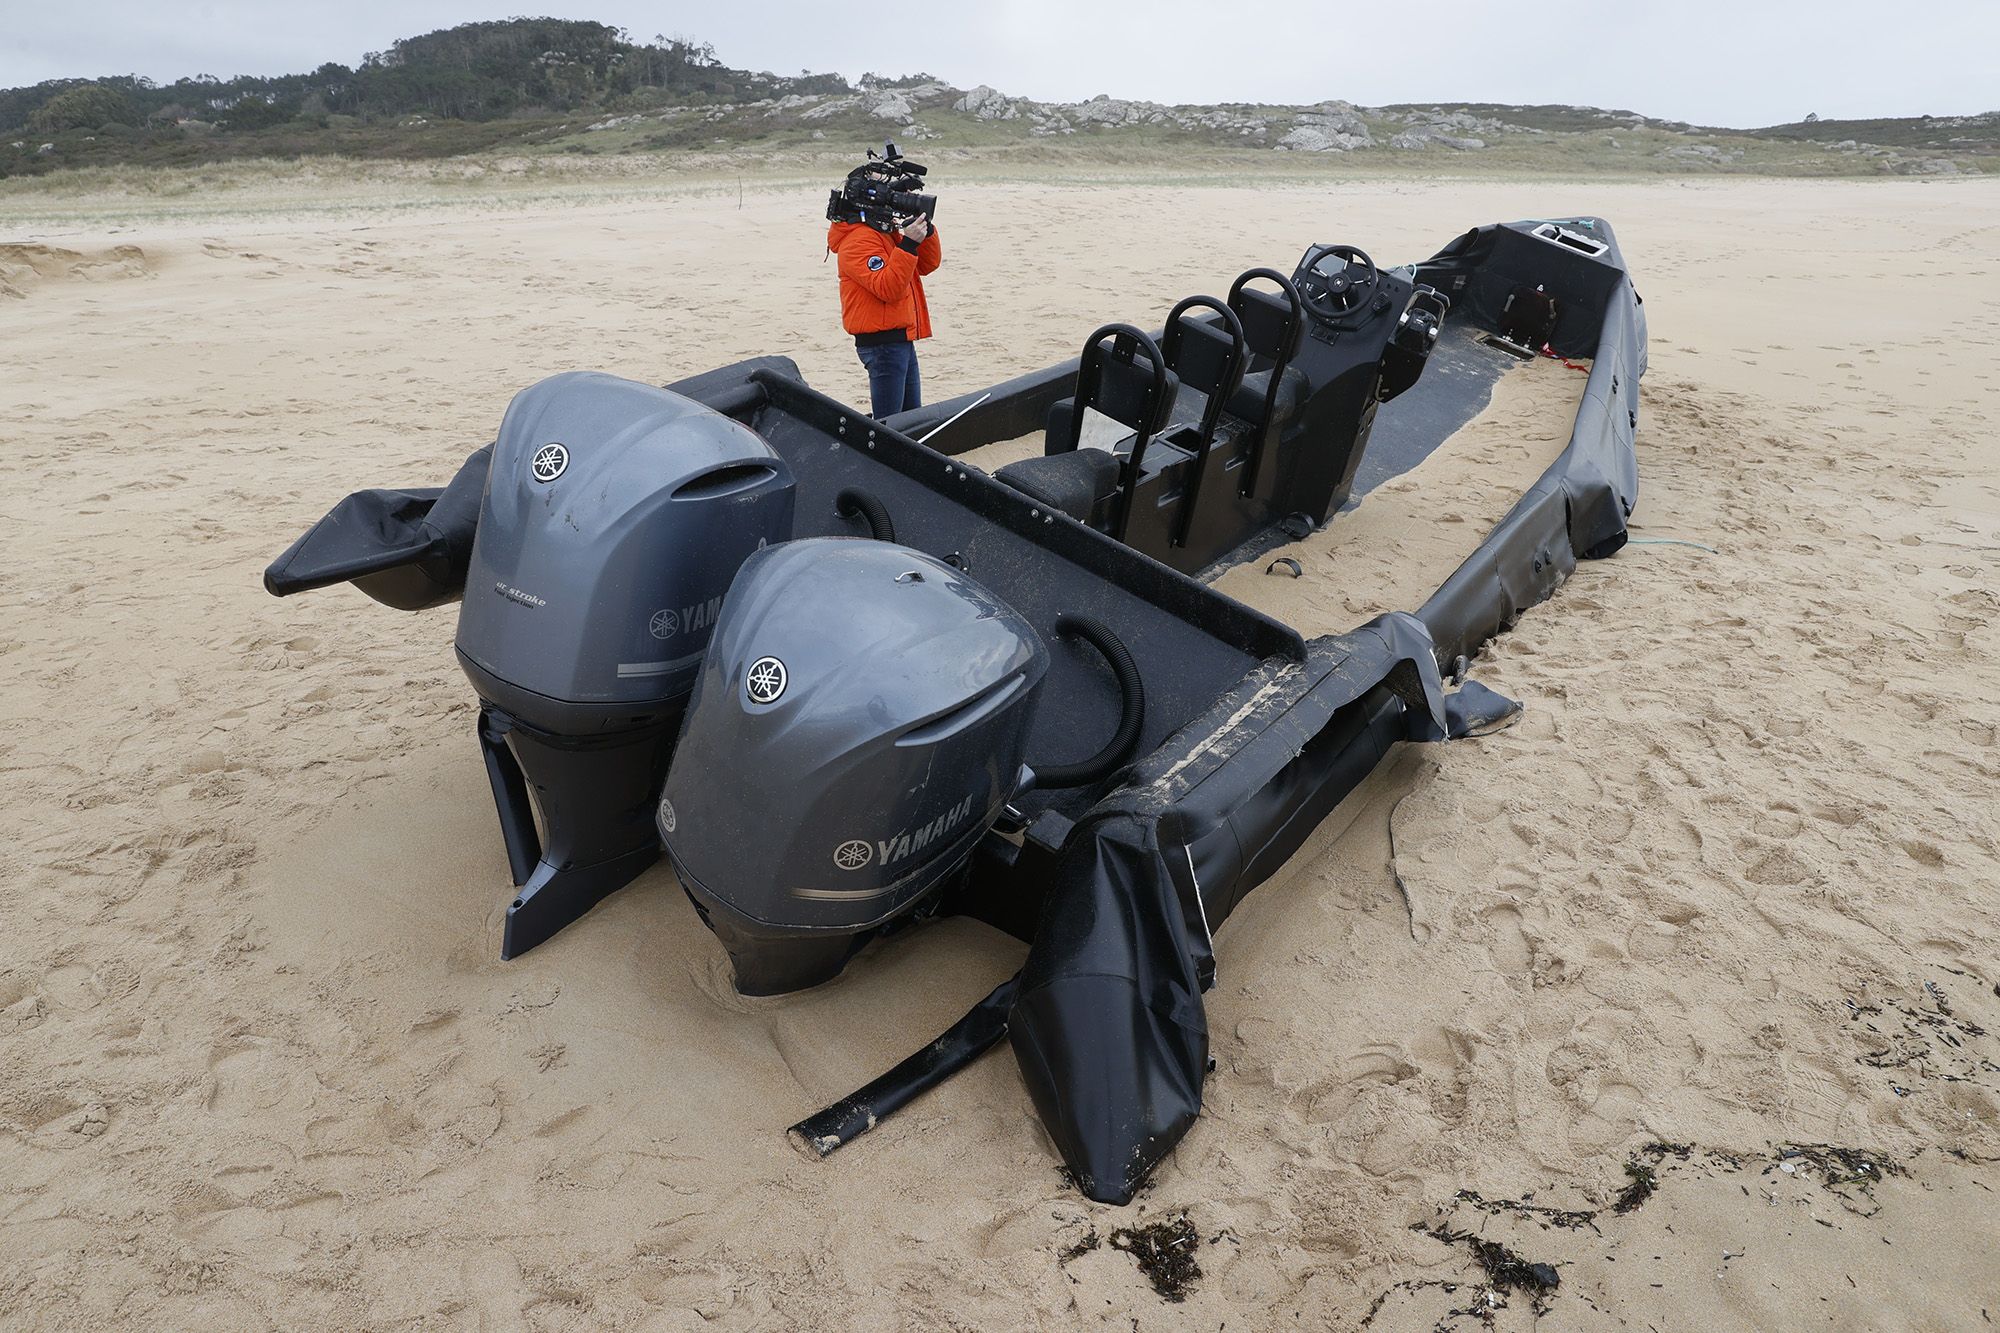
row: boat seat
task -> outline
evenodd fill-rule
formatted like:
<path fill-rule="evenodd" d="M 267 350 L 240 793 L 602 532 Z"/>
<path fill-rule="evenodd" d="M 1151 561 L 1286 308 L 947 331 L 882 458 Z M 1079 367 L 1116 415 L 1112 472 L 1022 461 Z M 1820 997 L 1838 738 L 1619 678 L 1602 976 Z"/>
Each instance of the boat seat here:
<path fill-rule="evenodd" d="M 1276 425 L 1280 431 L 1295 417 L 1308 395 L 1309 381 L 1304 372 L 1295 367 L 1286 366 L 1280 374 L 1277 394 L 1274 400 L 1270 394 L 1272 370 L 1266 370 L 1246 374 L 1237 390 L 1228 400 L 1226 410 L 1232 415 L 1258 425 Z M 1265 421 L 1267 403 L 1270 403 L 1270 422 Z"/>
<path fill-rule="evenodd" d="M 1261 367 L 1245 375 L 1239 388 L 1228 398 L 1228 412 L 1259 426 L 1280 428 L 1297 413 L 1309 386 L 1303 373 L 1289 366 L 1299 347 L 1305 325 L 1303 306 L 1288 282 L 1272 272 L 1253 270 L 1239 278 L 1231 290 L 1228 304 L 1240 321 L 1246 345 Z M 1246 281 L 1253 277 L 1271 277 L 1283 283 L 1283 289 L 1275 292 L 1249 287 Z M 1274 396 L 1271 378 L 1279 377 Z"/>
<path fill-rule="evenodd" d="M 1223 410 L 1234 397 L 1249 365 L 1250 351 L 1238 317 L 1225 303 L 1207 295 L 1184 298 L 1169 313 L 1160 347 L 1168 370 L 1178 377 L 1180 385 L 1194 389 L 1204 397 L 1205 405 L 1197 430 L 1196 443 L 1204 450 L 1213 436 Z M 1191 312 L 1203 308 L 1213 313 L 1213 321 L 1185 318 Z"/>
<path fill-rule="evenodd" d="M 1079 362 L 1074 395 L 1050 407 L 1043 457 L 1011 464 L 995 475 L 1031 496 L 1085 522 L 1093 522 L 1100 499 L 1130 491 L 1140 477 L 1147 444 L 1171 422 L 1180 380 L 1168 367 L 1158 344 L 1146 333 L 1129 325 L 1108 324 L 1091 333 Z M 1133 432 L 1129 452 L 1122 457 L 1107 450 L 1081 447 L 1084 412 L 1092 409 Z M 1129 494 L 1111 510 L 1109 532 L 1122 540 L 1129 504 Z"/>
<path fill-rule="evenodd" d="M 995 477 L 1041 503 L 1088 524 L 1099 502 L 1119 489 L 1122 466 L 1120 459 L 1109 451 L 1093 448 L 1081 448 L 1062 453 L 1029 457 L 998 469 Z"/>
<path fill-rule="evenodd" d="M 1171 370 L 1166 371 L 1154 413 L 1147 414 L 1150 367 L 1109 358 L 1104 362 L 1097 392 L 1088 407 L 1138 433 L 1153 435 L 1165 428 L 1178 395 L 1180 380 Z M 1052 404 L 1046 422 L 1045 449 L 1052 453 L 1075 447 L 1077 399 L 1071 396 Z"/>
<path fill-rule="evenodd" d="M 1286 275 L 1265 267 L 1241 273 L 1230 288 L 1227 304 L 1237 317 L 1257 369 L 1244 376 L 1243 384 L 1229 399 L 1229 410 L 1255 427 L 1254 442 L 1240 476 L 1239 493 L 1247 497 L 1257 492 L 1268 454 L 1274 450 L 1307 398 L 1307 383 L 1303 374 L 1290 368 L 1306 332 L 1307 312 L 1297 288 Z M 1249 286 L 1252 281 L 1267 282 L 1278 289 L 1274 292 Z"/>

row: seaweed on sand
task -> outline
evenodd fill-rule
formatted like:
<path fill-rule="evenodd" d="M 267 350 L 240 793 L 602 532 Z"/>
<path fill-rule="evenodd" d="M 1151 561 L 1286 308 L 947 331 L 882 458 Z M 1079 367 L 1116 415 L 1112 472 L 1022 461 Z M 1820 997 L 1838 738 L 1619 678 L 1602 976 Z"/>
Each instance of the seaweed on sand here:
<path fill-rule="evenodd" d="M 1654 1193 L 1658 1185 L 1658 1174 L 1655 1167 L 1645 1164 L 1635 1157 L 1625 1164 L 1624 1169 L 1628 1181 L 1615 1198 L 1612 1205 L 1613 1212 L 1622 1215 L 1636 1210 Z"/>
<path fill-rule="evenodd" d="M 1465 1244 L 1486 1277 L 1486 1289 L 1492 1295 L 1474 1303 L 1476 1309 L 1462 1313 L 1484 1313 L 1485 1320 L 1490 1323 L 1490 1311 L 1505 1303 L 1494 1298 L 1512 1292 L 1528 1295 L 1532 1312 L 1539 1316 L 1548 1313 L 1549 1299 L 1560 1285 L 1560 1276 L 1554 1264 L 1528 1260 L 1501 1243 L 1471 1233 L 1442 1226 L 1420 1226 L 1415 1228 L 1447 1244 Z"/>
<path fill-rule="evenodd" d="M 1129 1253 L 1159 1295 L 1169 1302 L 1183 1302 L 1202 1274 L 1195 1256 L 1199 1243 L 1198 1232 L 1186 1214 L 1137 1227 L 1123 1227 L 1112 1232 L 1108 1240 L 1112 1247 Z"/>
<path fill-rule="evenodd" d="M 1101 1244 L 1100 1234 L 1093 1228 L 1081 1239 L 1059 1251 L 1059 1262 L 1065 1265 L 1087 1253 L 1097 1250 Z"/>

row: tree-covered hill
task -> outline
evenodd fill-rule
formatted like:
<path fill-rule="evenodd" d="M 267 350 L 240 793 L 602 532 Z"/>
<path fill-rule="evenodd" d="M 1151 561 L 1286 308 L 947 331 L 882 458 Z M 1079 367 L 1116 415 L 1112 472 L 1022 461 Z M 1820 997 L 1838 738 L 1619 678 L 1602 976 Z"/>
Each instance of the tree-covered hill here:
<path fill-rule="evenodd" d="M 312 124 L 337 115 L 365 120 L 420 115 L 479 122 L 525 113 L 555 113 L 615 106 L 622 99 L 664 94 L 677 99 L 748 97 L 847 90 L 847 82 L 834 74 L 787 78 L 724 67 L 708 44 L 663 36 L 635 44 L 623 30 L 590 21 L 523 18 L 468 24 L 397 41 L 386 51 L 368 54 L 357 69 L 330 62 L 307 74 L 218 78 L 202 75 L 162 84 L 131 75 L 51 81 L 30 87 L 0 90 L 0 133 L 171 127 L 194 120 L 226 130 L 253 130 L 302 119 Z"/>

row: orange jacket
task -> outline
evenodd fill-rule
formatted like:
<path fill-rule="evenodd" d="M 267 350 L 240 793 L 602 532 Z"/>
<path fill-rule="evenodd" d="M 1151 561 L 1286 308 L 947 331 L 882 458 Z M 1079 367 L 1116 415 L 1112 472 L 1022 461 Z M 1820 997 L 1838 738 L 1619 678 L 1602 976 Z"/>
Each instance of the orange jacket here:
<path fill-rule="evenodd" d="M 829 228 L 826 248 L 837 256 L 843 326 L 850 335 L 872 334 L 903 328 L 911 342 L 929 337 L 932 331 L 921 276 L 937 269 L 941 262 L 941 247 L 935 227 L 920 245 L 862 224 L 834 222 Z"/>

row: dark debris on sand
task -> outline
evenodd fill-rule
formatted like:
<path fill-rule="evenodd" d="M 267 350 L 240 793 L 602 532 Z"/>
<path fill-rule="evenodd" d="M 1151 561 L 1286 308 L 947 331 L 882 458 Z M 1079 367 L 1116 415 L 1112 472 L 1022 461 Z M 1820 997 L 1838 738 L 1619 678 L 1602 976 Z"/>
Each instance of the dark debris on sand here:
<path fill-rule="evenodd" d="M 1531 1194 L 1519 1199 L 1487 1199 L 1476 1191 L 1462 1189 L 1454 1195 L 1454 1202 L 1462 1203 L 1492 1215 L 1508 1214 L 1536 1222 L 1546 1228 L 1552 1227 L 1571 1230 L 1588 1228 L 1595 1231 L 1595 1210 L 1565 1210 L 1533 1204 Z"/>
<path fill-rule="evenodd" d="M 1200 1240 L 1197 1229 L 1185 1213 L 1171 1219 L 1134 1227 L 1121 1227 L 1110 1234 L 1109 1243 L 1112 1247 L 1129 1253 L 1160 1296 L 1171 1303 L 1184 1301 L 1202 1274 L 1195 1256 Z"/>
<path fill-rule="evenodd" d="M 1186 1213 L 1167 1220 L 1114 1230 L 1107 1239 L 1110 1247 L 1129 1253 L 1158 1294 L 1169 1302 L 1183 1302 L 1202 1274 L 1195 1255 L 1201 1241 L 1197 1230 Z M 1102 1247 L 1107 1240 L 1093 1227 L 1082 1238 L 1058 1251 L 1058 1262 L 1063 1266 Z M 1210 1239 L 1211 1245 L 1227 1237 L 1234 1243 L 1236 1239 L 1225 1231 Z"/>
<path fill-rule="evenodd" d="M 1473 1318 L 1489 1328 L 1510 1293 L 1527 1295 L 1537 1316 L 1547 1313 L 1561 1282 L 1556 1265 L 1528 1260 L 1503 1244 L 1450 1225 L 1451 1210 L 1462 1205 L 1491 1216 L 1511 1216 L 1534 1222 L 1544 1229 L 1586 1230 L 1602 1235 L 1598 1222 L 1635 1213 L 1657 1193 L 1670 1164 L 1692 1164 L 1713 1173 L 1728 1174 L 1761 1168 L 1766 1175 L 1775 1171 L 1820 1184 L 1854 1213 L 1873 1215 L 1872 1185 L 1888 1176 L 1908 1174 L 1900 1164 L 1868 1150 L 1823 1144 L 1786 1143 L 1764 1152 L 1739 1152 L 1658 1140 L 1642 1146 L 1622 1164 L 1626 1182 L 1607 1205 L 1594 1209 L 1562 1209 L 1536 1204 L 1532 1193 L 1518 1199 L 1489 1199 L 1473 1190 L 1458 1190 L 1433 1222 L 1412 1224 L 1411 1229 L 1450 1245 L 1465 1245 L 1486 1276 L 1483 1284 L 1408 1278 L 1393 1284 L 1378 1296 L 1360 1325 L 1367 1328 L 1392 1294 L 1436 1290 L 1455 1296 L 1462 1285 L 1471 1287 L 1471 1302 L 1448 1311 L 1437 1327 L 1447 1328 L 1455 1318 Z"/>
<path fill-rule="evenodd" d="M 1873 1216 L 1880 1207 L 1873 1194 L 1874 1184 L 1888 1177 L 1908 1174 L 1902 1165 L 1886 1157 L 1861 1149 L 1822 1144 L 1787 1143 L 1781 1145 L 1775 1157 L 1762 1173 L 1768 1175 L 1774 1170 L 1790 1175 L 1814 1178 L 1850 1212 L 1863 1217 Z"/>
<path fill-rule="evenodd" d="M 1419 1226 L 1420 1230 L 1445 1243 L 1466 1245 L 1484 1273 L 1491 1291 L 1500 1294 L 1513 1292 L 1529 1296 L 1533 1313 L 1539 1316 L 1548 1312 L 1548 1299 L 1559 1287 L 1561 1277 L 1553 1264 L 1528 1260 L 1501 1243 L 1466 1232 L 1442 1226 Z M 1500 1308 L 1494 1301 L 1482 1302 L 1488 1308 Z"/>
<path fill-rule="evenodd" d="M 1927 1080 L 1971 1084 L 1991 1089 L 1999 1085 L 2000 1064 L 1992 1057 L 1989 1029 L 1957 1013 L 1940 983 L 1927 979 L 1915 999 L 1883 994 L 1874 1003 L 1860 1003 L 1851 998 L 1843 1000 L 1849 1020 L 1866 1049 L 1854 1057 L 1859 1064 L 1884 1071 L 1900 1071 L 1902 1082 L 1892 1081 L 1889 1088 L 1899 1097 L 1911 1096 Z"/>
<path fill-rule="evenodd" d="M 1612 1204 L 1612 1212 L 1622 1215 L 1634 1211 L 1653 1195 L 1658 1185 L 1657 1169 L 1634 1158 L 1625 1164 L 1624 1169 L 1628 1182 L 1615 1198 Z"/>
<path fill-rule="evenodd" d="M 1682 1162 L 1690 1160 L 1694 1150 L 1690 1144 L 1656 1141 L 1642 1147 L 1623 1167 L 1627 1182 L 1614 1198 L 1610 1206 L 1613 1213 L 1622 1216 L 1635 1211 L 1651 1198 L 1658 1188 L 1661 1168 L 1669 1157 Z M 1733 1169 L 1740 1165 L 1738 1159 L 1729 1154 L 1711 1154 Z"/>
<path fill-rule="evenodd" d="M 1102 1243 L 1099 1233 L 1093 1228 L 1079 1241 L 1062 1249 L 1059 1253 L 1059 1262 L 1065 1265 L 1087 1253 L 1097 1250 Z"/>

